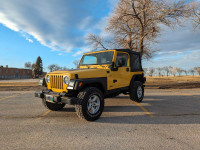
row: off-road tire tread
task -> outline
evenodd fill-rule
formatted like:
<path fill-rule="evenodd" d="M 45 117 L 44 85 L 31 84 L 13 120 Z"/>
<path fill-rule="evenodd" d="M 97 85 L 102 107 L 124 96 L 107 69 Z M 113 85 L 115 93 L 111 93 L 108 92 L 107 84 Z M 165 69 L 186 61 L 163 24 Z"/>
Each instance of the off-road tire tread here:
<path fill-rule="evenodd" d="M 83 105 L 88 102 L 85 99 L 86 94 L 92 94 L 94 92 L 98 92 L 101 96 L 102 100 L 101 102 L 103 106 L 104 109 L 104 100 L 102 92 L 97 88 L 93 87 L 89 87 L 87 88 L 86 88 L 79 92 L 77 96 L 78 100 L 77 104 L 75 105 L 75 109 L 77 114 L 79 118 L 84 120 L 91 121 L 97 120 L 101 115 L 102 114 L 103 110 L 101 111 L 100 115 L 99 115 L 96 117 L 92 118 L 89 116 L 85 114 L 84 107 L 81 106 Z M 87 109 L 86 107 L 85 109 Z"/>
<path fill-rule="evenodd" d="M 134 101 L 139 102 L 139 103 L 142 102 L 144 95 L 144 87 L 142 82 L 138 81 L 132 81 L 130 85 L 130 99 Z M 138 98 L 137 93 L 137 87 L 140 86 L 141 86 L 143 91 L 143 95 L 141 99 Z"/>

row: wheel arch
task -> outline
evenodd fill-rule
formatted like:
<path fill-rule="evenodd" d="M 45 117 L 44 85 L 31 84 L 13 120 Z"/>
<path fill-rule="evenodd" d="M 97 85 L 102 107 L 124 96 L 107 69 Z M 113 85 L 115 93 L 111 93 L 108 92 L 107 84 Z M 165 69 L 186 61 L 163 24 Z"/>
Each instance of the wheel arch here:
<path fill-rule="evenodd" d="M 91 83 L 86 83 L 82 86 L 80 90 L 81 90 L 87 87 L 95 87 L 99 89 L 99 91 L 100 89 L 102 93 L 105 93 L 105 89 L 103 85 L 101 84 L 103 83 L 97 82 L 93 82 Z"/>
<path fill-rule="evenodd" d="M 84 79 L 76 80 L 75 86 L 75 90 L 78 90 L 79 91 L 87 87 L 95 87 L 99 89 L 104 94 L 106 92 L 107 88 L 107 78 L 105 77 L 101 77 L 103 78 L 96 78 Z M 80 86 L 78 86 L 80 82 L 82 82 L 82 86 L 78 87 Z"/>
<path fill-rule="evenodd" d="M 130 84 L 135 81 L 139 81 L 143 83 L 147 82 L 146 81 L 146 77 L 145 79 L 144 74 L 137 74 L 133 76 L 131 80 Z"/>

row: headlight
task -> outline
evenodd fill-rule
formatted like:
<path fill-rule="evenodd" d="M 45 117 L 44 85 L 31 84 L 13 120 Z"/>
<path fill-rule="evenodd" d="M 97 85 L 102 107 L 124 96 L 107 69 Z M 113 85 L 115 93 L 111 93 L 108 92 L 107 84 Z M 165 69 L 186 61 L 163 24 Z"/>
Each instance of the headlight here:
<path fill-rule="evenodd" d="M 50 76 L 48 74 L 46 77 L 46 82 L 49 83 L 50 81 Z"/>
<path fill-rule="evenodd" d="M 70 80 L 68 76 L 64 76 L 64 78 L 63 79 L 65 84 L 68 85 Z"/>

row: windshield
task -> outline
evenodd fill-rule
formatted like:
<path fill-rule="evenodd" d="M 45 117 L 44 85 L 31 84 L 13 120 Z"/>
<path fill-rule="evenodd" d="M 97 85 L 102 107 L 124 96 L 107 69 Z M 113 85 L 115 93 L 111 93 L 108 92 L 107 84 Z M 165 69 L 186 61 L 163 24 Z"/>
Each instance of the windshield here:
<path fill-rule="evenodd" d="M 110 51 L 106 52 L 102 52 L 89 54 L 84 55 L 81 60 L 80 65 L 97 65 L 110 64 L 112 63 L 112 59 L 113 57 L 114 51 Z"/>

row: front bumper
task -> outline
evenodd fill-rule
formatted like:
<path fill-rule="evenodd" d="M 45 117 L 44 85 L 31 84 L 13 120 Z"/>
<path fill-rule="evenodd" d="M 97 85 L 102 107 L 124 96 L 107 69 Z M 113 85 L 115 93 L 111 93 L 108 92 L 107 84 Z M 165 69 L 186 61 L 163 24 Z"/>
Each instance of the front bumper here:
<path fill-rule="evenodd" d="M 78 98 L 74 97 L 69 97 L 62 95 L 58 95 L 58 93 L 50 92 L 44 92 L 36 91 L 35 93 L 35 97 L 41 98 L 44 99 L 42 98 L 47 99 L 45 100 L 53 103 L 63 103 L 71 105 L 74 105 L 78 103 Z"/>

